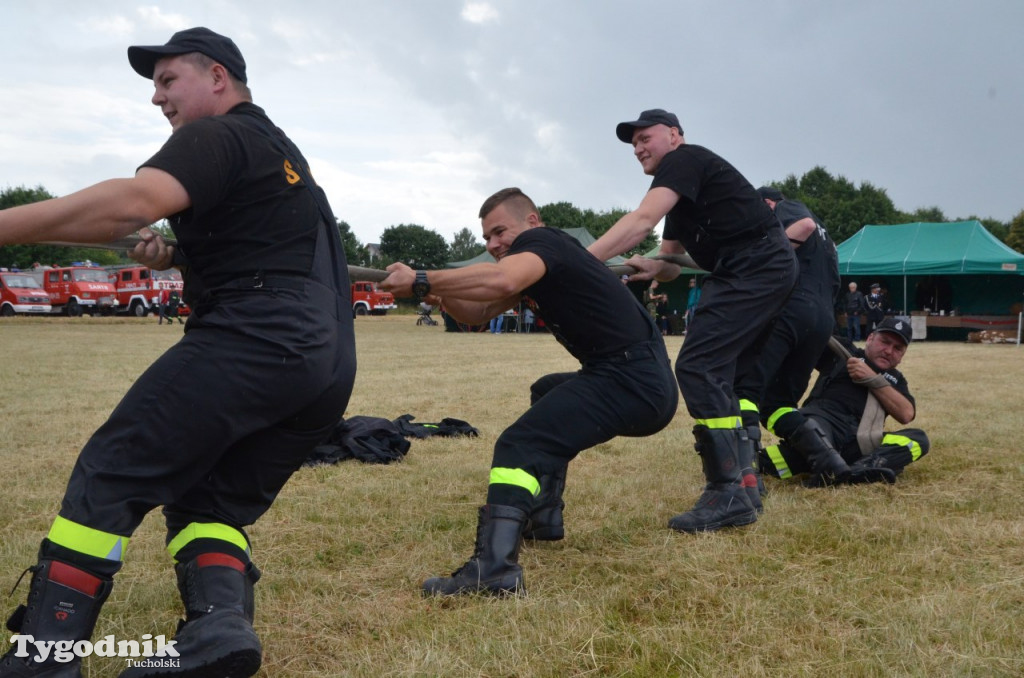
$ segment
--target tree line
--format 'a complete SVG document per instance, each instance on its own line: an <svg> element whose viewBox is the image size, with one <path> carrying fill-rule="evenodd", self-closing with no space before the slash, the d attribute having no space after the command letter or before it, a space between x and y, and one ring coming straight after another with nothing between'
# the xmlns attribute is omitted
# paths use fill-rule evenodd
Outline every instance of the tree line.
<svg viewBox="0 0 1024 678"><path fill-rule="evenodd" d="M818 166L799 177L792 175L771 184L781 190L787 198L800 200L819 217L838 245L868 224L891 224L977 220L1001 241L1018 252L1024 252L1024 209L1007 224L994 219L971 216L948 219L938 207L920 208L912 212L898 210L884 190L865 182L857 186L842 176L833 176L825 168ZM379 244L361 243L346 221L339 220L337 226L350 264L382 268L394 262L403 262L420 269L441 269L449 262L471 259L486 250L478 234L469 228L459 230L449 242L439 233L420 224L399 224L384 228ZM35 263L66 265L71 262L89 260L102 265L124 263L128 258L121 253L84 247L67 247L32 244L0 247L0 267L26 268ZM605 233L628 210L614 209L598 212L591 209L582 209L568 202L558 202L539 206L540 216L548 227L567 229L584 228L596 238ZM0 190L0 209L55 197L41 186L32 189L22 187ZM658 236L653 233L627 254L647 253L658 244ZM156 230L171 235L165 224L155 224Z"/></svg>

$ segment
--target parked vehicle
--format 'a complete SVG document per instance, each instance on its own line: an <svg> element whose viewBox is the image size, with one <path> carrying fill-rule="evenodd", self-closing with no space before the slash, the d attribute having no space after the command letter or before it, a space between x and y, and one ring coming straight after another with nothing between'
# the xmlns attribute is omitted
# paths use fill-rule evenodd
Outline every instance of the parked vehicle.
<svg viewBox="0 0 1024 678"><path fill-rule="evenodd" d="M353 316L360 315L385 315L388 310L397 308L392 294L379 290L374 282L364 281L357 281L352 283L351 290Z"/></svg>
<svg viewBox="0 0 1024 678"><path fill-rule="evenodd" d="M10 317L19 314L49 314L52 308L49 296L38 280L30 272L0 271L0 316Z"/></svg>
<svg viewBox="0 0 1024 678"><path fill-rule="evenodd" d="M92 315L97 313L108 314L113 313L118 307L115 287L109 282L107 271L97 266L79 265L72 265L67 267L41 268L33 270L32 274L47 292L51 305L51 313L61 313L72 317L81 316L85 311Z"/></svg>
<svg viewBox="0 0 1024 678"><path fill-rule="evenodd" d="M184 286L180 272L174 269L163 271L157 271L144 266L130 264L122 266L110 266L106 268L109 280L115 286L119 310L135 317L143 317L150 313L157 314L159 305L166 302L169 291L177 290L180 294Z"/></svg>

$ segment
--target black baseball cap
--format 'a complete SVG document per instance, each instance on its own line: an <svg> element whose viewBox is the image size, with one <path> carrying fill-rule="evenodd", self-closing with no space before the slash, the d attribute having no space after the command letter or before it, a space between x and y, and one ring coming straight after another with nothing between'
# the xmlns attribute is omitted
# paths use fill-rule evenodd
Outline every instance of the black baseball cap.
<svg viewBox="0 0 1024 678"><path fill-rule="evenodd" d="M905 345L909 344L912 339L912 328L909 322L905 320L897 318L886 318L876 326L874 332L883 332L897 335L902 339Z"/></svg>
<svg viewBox="0 0 1024 678"><path fill-rule="evenodd" d="M766 185L756 189L761 198L771 200L774 202L778 202L783 201L784 197L781 191L774 187Z"/></svg>
<svg viewBox="0 0 1024 678"><path fill-rule="evenodd" d="M162 58L196 52L203 54L224 66L233 76L243 83L247 82L245 61L239 49L230 38L220 35L205 27L196 27L175 33L165 45L153 46L129 46L128 51L129 62L136 72L147 79L153 78L156 63Z"/></svg>
<svg viewBox="0 0 1024 678"><path fill-rule="evenodd" d="M619 139L626 143L632 143L632 138L636 129L650 127L659 124L663 124L669 127L674 127L678 129L680 134L683 134L683 130L676 115L661 109L650 109L642 112L638 120L619 123L616 128L616 134Z"/></svg>

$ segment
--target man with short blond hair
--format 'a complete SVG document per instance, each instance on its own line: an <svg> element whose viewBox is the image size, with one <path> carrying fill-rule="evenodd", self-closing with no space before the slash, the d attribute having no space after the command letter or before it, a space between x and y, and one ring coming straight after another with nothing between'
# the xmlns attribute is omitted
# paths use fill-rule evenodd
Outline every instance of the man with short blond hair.
<svg viewBox="0 0 1024 678"><path fill-rule="evenodd" d="M322 190L312 181L302 154L250 98L244 58L232 39L200 27L176 32L165 45L129 47L128 58L133 70L154 83L153 102L172 126L171 138L129 178L105 181L68 196L0 211L0 244L48 241L102 243L142 230L143 240L132 256L155 270L183 266L190 313L184 336L139 377L108 419L84 446L72 471L58 516L40 547L26 604L14 612L6 626L39 641L87 641L121 564L130 538L150 510L163 505L167 550L172 558L186 615L174 639L177 658L159 666L129 666L121 676L252 676L262 664L262 645L253 628L254 585L259 578L246 528L266 512L290 476L337 424L348 402L355 375L355 351L346 263L335 220ZM80 659L67 663L14 656L14 648L0 660L0 676L79 676ZM178 241L173 248L145 227L166 217Z"/></svg>
<svg viewBox="0 0 1024 678"><path fill-rule="evenodd" d="M545 375L531 386L531 406L499 436L495 444L485 505L479 509L476 547L470 560L450 576L427 579L422 588L427 595L453 595L478 592L493 594L516 593L524 588L522 569L518 562L519 544L525 529L533 534L562 529L560 503L566 465L580 452L618 436L647 436L664 428L676 413L678 396L664 342L653 321L629 289L602 263L589 254L576 240L559 229L545 228L534 202L517 188L505 188L487 199L479 211L486 248L497 261L448 270L416 271L401 263L388 266L389 276L380 286L398 296L417 295L443 307L460 322L476 325L521 302L536 314L558 341L581 363L579 371ZM558 512L557 526L550 514Z"/></svg>
<svg viewBox="0 0 1024 678"><path fill-rule="evenodd" d="M677 116L663 109L644 110L637 120L617 124L616 138L633 146L633 154L652 181L639 206L621 218L588 249L601 261L634 248L664 219L661 254L688 254L706 271L701 294L675 366L676 377L689 413L694 420L695 449L700 453L706 485L693 508L668 520L670 529L690 533L747 525L757 521L757 511L748 492L746 477L757 484L751 468L754 462L745 439L734 381L755 358L757 346L793 288L797 274L796 259L779 222L746 178L731 164L707 148L687 143ZM680 275L680 265L636 256L625 262L639 271L630 279L670 281Z"/></svg>

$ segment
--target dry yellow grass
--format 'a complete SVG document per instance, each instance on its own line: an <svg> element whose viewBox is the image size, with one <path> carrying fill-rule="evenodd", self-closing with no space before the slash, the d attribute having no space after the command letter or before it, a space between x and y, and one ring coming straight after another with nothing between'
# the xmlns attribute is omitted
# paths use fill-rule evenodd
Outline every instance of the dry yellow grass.
<svg viewBox="0 0 1024 678"><path fill-rule="evenodd" d="M582 454L569 469L566 541L523 547L528 597L513 599L424 600L418 593L422 579L451 571L469 556L494 438L528 404L528 384L545 372L575 368L572 360L549 335L453 335L438 327L418 327L409 316L357 319L359 372L348 414L395 418L408 412L424 423L451 415L480 428L481 438L416 440L403 463L382 467L355 462L299 471L271 510L250 532L263 578L257 588L257 626L265 644L264 676L520 676L1020 676L1024 669L1019 617L1024 606L1024 464L1019 453L1019 392L1024 374L1024 347L922 342L912 347L903 367L919 400L918 424L932 436L932 453L906 471L897 484L813 491L770 480L765 515L750 528L694 537L668 531L666 519L691 505L703 484L684 409L666 431L645 439L617 439ZM48 528L78 450L136 377L181 332L145 319L17 319L0 321L0 465L0 580L15 583ZM96 632L126 638L172 631L180 610L157 511L138 530ZM100 657L87 662L87 676L114 676L122 667ZM25 582L8 602L12 609L24 596ZM681 340L668 338L673 356Z"/></svg>

